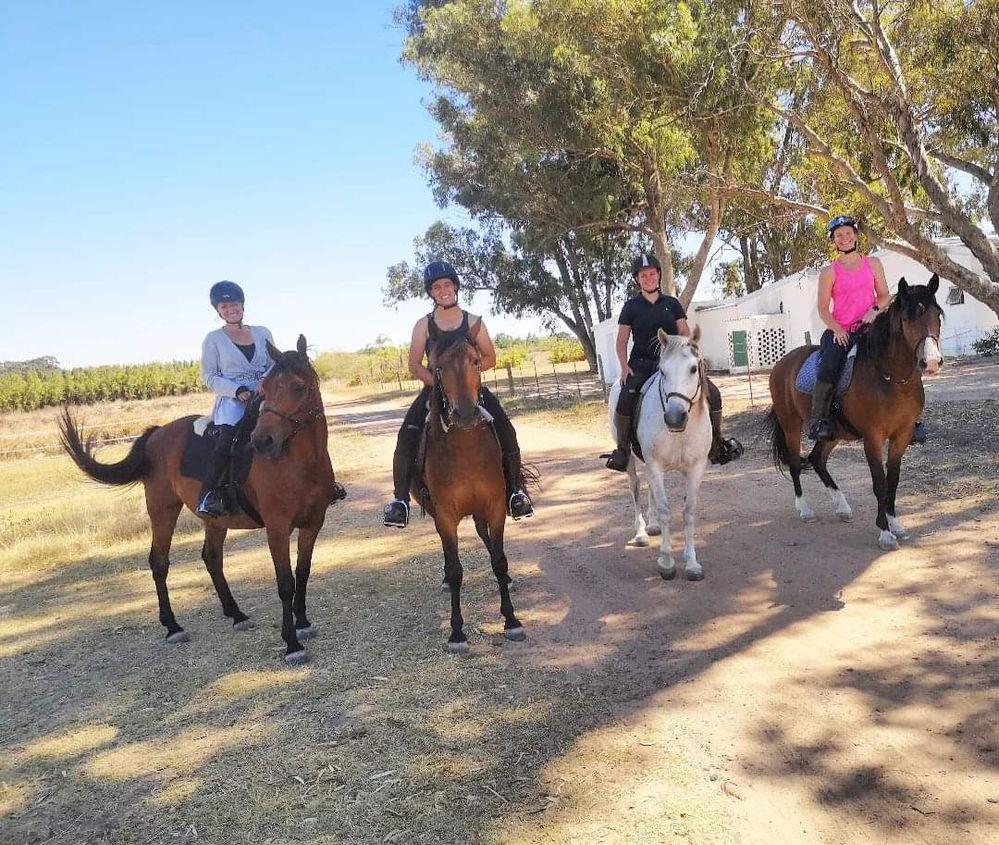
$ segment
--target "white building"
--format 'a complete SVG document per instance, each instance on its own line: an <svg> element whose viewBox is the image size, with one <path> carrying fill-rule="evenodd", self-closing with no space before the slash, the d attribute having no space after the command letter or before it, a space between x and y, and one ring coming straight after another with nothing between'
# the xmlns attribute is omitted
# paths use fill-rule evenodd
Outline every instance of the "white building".
<svg viewBox="0 0 999 845"><path fill-rule="evenodd" d="M787 352L800 345L818 342L824 329L815 308L818 273L817 267L786 277L740 298L691 304L689 320L701 326L701 349L710 369L744 372L747 368L768 369ZM940 348L945 355L962 355L972 353L971 344L999 326L999 317L987 306L941 278L937 299L944 311ZM894 293L900 277L912 284L925 284L933 273L913 259L890 250L872 252L882 261L890 290ZM600 323L595 329L597 352L603 378L609 384L619 371L614 347L617 330L616 318ZM959 239L953 238L937 242L954 261L981 274L982 266Z"/></svg>

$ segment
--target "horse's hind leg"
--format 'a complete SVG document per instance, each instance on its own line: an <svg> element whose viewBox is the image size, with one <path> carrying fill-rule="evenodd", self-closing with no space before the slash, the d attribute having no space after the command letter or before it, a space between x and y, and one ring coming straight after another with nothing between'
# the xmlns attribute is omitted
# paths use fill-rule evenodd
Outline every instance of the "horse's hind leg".
<svg viewBox="0 0 999 845"><path fill-rule="evenodd" d="M239 631L251 629L254 624L239 608L230 590L223 568L224 543L228 529L213 520L205 520L205 538L201 555L221 603L224 615L232 620L234 629Z"/></svg>
<svg viewBox="0 0 999 845"><path fill-rule="evenodd" d="M445 579L449 589L451 604L451 615L450 620L451 632L447 647L449 653L457 655L466 654L470 648L463 630L463 620L460 604L460 593L463 577L463 572L458 554L457 523L438 511L435 521L436 527L441 540L445 561L444 565Z"/></svg>
<svg viewBox="0 0 999 845"><path fill-rule="evenodd" d="M476 531L483 543L492 560L493 548L492 543L487 522L484 517L476 515L473 519ZM513 579L508 573L506 577L506 581L509 587L513 584ZM446 589L446 580L443 585Z"/></svg>
<svg viewBox="0 0 999 845"><path fill-rule="evenodd" d="M843 521L851 521L853 517L853 512L844 495L832 477L827 468L827 461L838 441L819 441L815 446L809 456L809 462L826 487L838 518Z"/></svg>
<svg viewBox="0 0 999 845"><path fill-rule="evenodd" d="M632 539L628 541L627 545L632 546L644 547L649 545L649 534L654 532L646 530L646 522L643 516L640 500L641 488L640 480L636 467L636 460L633 454L629 459L627 470L629 485L629 491L631 495L634 512L634 527L635 533ZM652 495L650 486L649 497L649 505L650 520L654 521L652 505Z"/></svg>
<svg viewBox="0 0 999 845"><path fill-rule="evenodd" d="M801 428L802 420L796 420L792 423L785 425L785 421L781 419L778 433L774 436L783 436L787 453L787 463L795 494L794 505L800 519L805 522L813 522L818 519L804 496L801 481L802 463L800 449Z"/></svg>
<svg viewBox="0 0 999 845"><path fill-rule="evenodd" d="M153 502L148 486L146 492L148 514L151 522L152 536L151 547L148 559L157 594L159 609L159 620L167 628L166 641L170 643L187 642L190 636L177 622L170 603L167 585L167 578L170 564L169 555L173 535L182 505L181 501L173 497L164 502Z"/></svg>
<svg viewBox="0 0 999 845"><path fill-rule="evenodd" d="M515 614L510 596L509 585L508 562L504 548L505 511L499 511L490 522L489 532L490 542L490 555L493 572L499 586L500 594L500 609L504 619L504 636L508 639L514 641L520 641L525 639L524 629Z"/></svg>
<svg viewBox="0 0 999 845"><path fill-rule="evenodd" d="M296 632L299 639L308 639L314 635L314 628L307 617L306 604L306 590L311 571L311 564L314 547L322 524L321 520L319 525L302 526L298 530L297 548L298 552L295 577L295 595L293 605Z"/></svg>

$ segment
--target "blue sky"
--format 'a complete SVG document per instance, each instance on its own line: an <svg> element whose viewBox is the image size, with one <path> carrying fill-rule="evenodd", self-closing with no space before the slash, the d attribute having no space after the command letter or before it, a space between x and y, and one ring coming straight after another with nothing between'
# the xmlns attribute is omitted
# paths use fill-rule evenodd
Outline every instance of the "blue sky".
<svg viewBox="0 0 999 845"><path fill-rule="evenodd" d="M404 33L392 24L392 2L176 2L171 4L24 2L7 4L0 22L0 96L5 125L0 135L0 361L53 355L65 366L197 358L204 334L219 324L206 298L210 284L224 277L238 281L248 293L247 322L269 325L281 347L290 348L301 331L317 350L359 348L383 333L403 343L426 303L407 303L392 311L380 303L387 265L412 257L412 240L438 217L461 223L458 212L438 210L413 156L418 144L436 141L436 128L422 105L430 91L398 60ZM489 318L490 330L523 334L540 328L538 322ZM483 297L472 308L489 310Z"/></svg>

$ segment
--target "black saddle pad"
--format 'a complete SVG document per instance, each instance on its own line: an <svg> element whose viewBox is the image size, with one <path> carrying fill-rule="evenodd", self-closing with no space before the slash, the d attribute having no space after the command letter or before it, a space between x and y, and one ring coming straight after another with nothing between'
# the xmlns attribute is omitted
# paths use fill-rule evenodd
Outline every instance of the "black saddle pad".
<svg viewBox="0 0 999 845"><path fill-rule="evenodd" d="M242 489L248 477L254 454L249 445L249 438L259 415L259 403L256 398L251 401L243 418L237 426L233 439L230 466L230 478L237 488ZM203 436L196 435L192 427L189 431L188 439L181 462L181 474L205 484L210 460L216 444L217 430L214 425L209 425Z"/></svg>

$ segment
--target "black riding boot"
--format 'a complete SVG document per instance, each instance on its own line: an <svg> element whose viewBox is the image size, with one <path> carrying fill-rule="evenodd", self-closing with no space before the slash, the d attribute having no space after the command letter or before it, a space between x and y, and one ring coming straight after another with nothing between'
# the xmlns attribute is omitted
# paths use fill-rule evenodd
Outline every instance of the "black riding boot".
<svg viewBox="0 0 999 845"><path fill-rule="evenodd" d="M810 440L832 440L835 435L833 427L829 418L831 405L834 394L834 384L823 381L817 381L812 394L812 411L810 423L807 435Z"/></svg>
<svg viewBox="0 0 999 845"><path fill-rule="evenodd" d="M615 424L617 435L617 445L608 458L606 463L606 467L613 470L623 472L627 470L630 455L631 427L631 417L615 413Z"/></svg>
<svg viewBox="0 0 999 845"><path fill-rule="evenodd" d="M394 499L383 508L383 524L387 527L405 528L408 524L410 495L409 489L412 472L413 458L409 455L396 452L393 457L393 467Z"/></svg>
<svg viewBox="0 0 999 845"><path fill-rule="evenodd" d="M712 430L712 443L708 456L711 464L723 465L739 458L744 452L744 447L736 438L722 438L721 431L722 413L720 409L711 409L709 413Z"/></svg>
<svg viewBox="0 0 999 845"><path fill-rule="evenodd" d="M516 521L523 518L529 518L534 516L533 503L524 489L524 482L521 465L521 455L519 450L511 450L503 453L503 465L507 488L508 513Z"/></svg>
<svg viewBox="0 0 999 845"><path fill-rule="evenodd" d="M230 425L219 425L217 431L217 440L211 456L205 482L199 494L197 512L200 516L221 517L229 513L226 503L225 489L230 460L230 453L235 427Z"/></svg>
<svg viewBox="0 0 999 845"><path fill-rule="evenodd" d="M914 445L924 445L928 437L926 423L920 418L915 424L913 434L910 443Z"/></svg>

